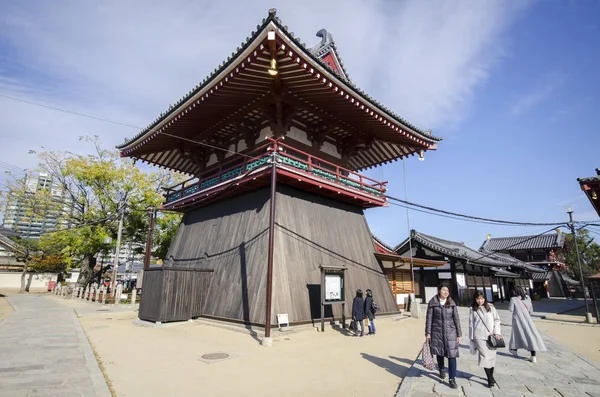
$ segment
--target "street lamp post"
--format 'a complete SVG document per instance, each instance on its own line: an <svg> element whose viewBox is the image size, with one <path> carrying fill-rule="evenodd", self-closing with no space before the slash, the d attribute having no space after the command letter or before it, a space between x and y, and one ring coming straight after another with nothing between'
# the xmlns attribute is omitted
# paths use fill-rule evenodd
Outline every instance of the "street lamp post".
<svg viewBox="0 0 600 397"><path fill-rule="evenodd" d="M577 258L579 270L580 280L583 295L585 304L586 316L586 322L591 323L592 321L592 317L590 312L588 303L587 298L585 292L585 287L582 268L579 250L577 242L576 230L575 230L573 218L573 210L570 206L566 208L570 219L569 224L573 238L574 243L576 251Z"/></svg>

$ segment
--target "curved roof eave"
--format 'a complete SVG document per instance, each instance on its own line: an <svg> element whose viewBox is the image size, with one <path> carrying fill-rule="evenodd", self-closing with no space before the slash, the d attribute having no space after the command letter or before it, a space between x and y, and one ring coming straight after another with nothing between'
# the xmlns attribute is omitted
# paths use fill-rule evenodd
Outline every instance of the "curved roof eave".
<svg viewBox="0 0 600 397"><path fill-rule="evenodd" d="M346 91L355 93L359 97L384 116L398 123L414 135L431 143L431 150L437 149L436 142L443 140L407 122L372 98L352 83L343 79L327 67L321 60L311 53L309 48L294 37L293 32L288 32L287 27L282 25L280 20L271 10L269 16L263 20L262 25L257 26L257 31L252 33L238 49L237 53L233 53L226 61L185 96L173 105L133 138L118 146L118 150L125 150L148 138L174 119L181 111L189 106L211 88L212 82L226 76L235 66L238 60L245 58L250 53L266 38L270 25L276 28L281 37L292 47L307 57L310 62L330 79L335 81L340 86L346 87Z"/></svg>

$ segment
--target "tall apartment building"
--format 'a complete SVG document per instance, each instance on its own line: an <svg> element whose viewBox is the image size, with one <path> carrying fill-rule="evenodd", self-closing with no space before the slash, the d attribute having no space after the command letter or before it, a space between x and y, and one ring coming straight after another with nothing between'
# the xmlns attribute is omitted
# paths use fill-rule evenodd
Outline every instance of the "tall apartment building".
<svg viewBox="0 0 600 397"><path fill-rule="evenodd" d="M11 230L23 237L30 238L39 238L43 233L55 230L59 226L65 226L69 223L67 215L71 209L70 203L66 196L66 192L61 185L46 173L41 173L37 175L29 175L21 181L25 194L17 193L13 193L8 196L4 213L3 227ZM49 193L52 199L52 205L39 205L34 198L36 194L44 191Z"/></svg>

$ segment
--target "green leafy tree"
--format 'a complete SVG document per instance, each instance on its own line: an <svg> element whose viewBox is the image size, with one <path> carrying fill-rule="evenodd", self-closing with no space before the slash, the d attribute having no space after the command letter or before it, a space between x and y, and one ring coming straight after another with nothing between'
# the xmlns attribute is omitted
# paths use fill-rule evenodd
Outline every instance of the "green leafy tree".
<svg viewBox="0 0 600 397"><path fill-rule="evenodd" d="M584 278L600 272L600 245L597 244L586 229L582 229L577 232L577 245L579 249L581 260L581 265ZM568 272L574 279L579 280L580 273L577 258L577 252L575 248L573 236L572 234L567 234L566 237L565 264L567 265Z"/></svg>
<svg viewBox="0 0 600 397"><path fill-rule="evenodd" d="M180 223L181 223L182 214L178 213L159 213L156 219L156 223L154 237L154 242L155 250L153 254L158 259L162 261L166 258L169 249L174 238Z"/></svg>
<svg viewBox="0 0 600 397"><path fill-rule="evenodd" d="M85 287L92 279L98 253L107 251L105 240L108 236L116 241L118 219L120 214L124 214L124 224L122 240L142 243L146 241L147 225L146 211L148 207L157 207L163 202L162 188L174 184L174 177L168 172L145 173L128 160L121 158L117 151L104 149L96 136L79 138L93 145L93 154L82 156L70 152L46 151L40 153L40 170L48 173L63 188L63 198L48 197L34 208L32 212L53 211L58 212L61 225L57 231L40 236L39 249L48 255L54 255L52 263L61 257L66 268L79 267L81 271L77 284ZM20 198L27 199L27 194L23 193Z"/></svg>

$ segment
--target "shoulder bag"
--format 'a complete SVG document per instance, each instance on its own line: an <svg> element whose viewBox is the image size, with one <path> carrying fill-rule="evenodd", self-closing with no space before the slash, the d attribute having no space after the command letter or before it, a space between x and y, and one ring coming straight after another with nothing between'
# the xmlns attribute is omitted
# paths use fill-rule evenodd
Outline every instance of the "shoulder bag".
<svg viewBox="0 0 600 397"><path fill-rule="evenodd" d="M502 348L506 347L506 345L504 340L501 335L499 340L495 338L495 337L489 329L484 318L481 315L481 314L477 308L477 313L481 319L484 325L490 334L487 339L487 343L490 348Z"/></svg>

